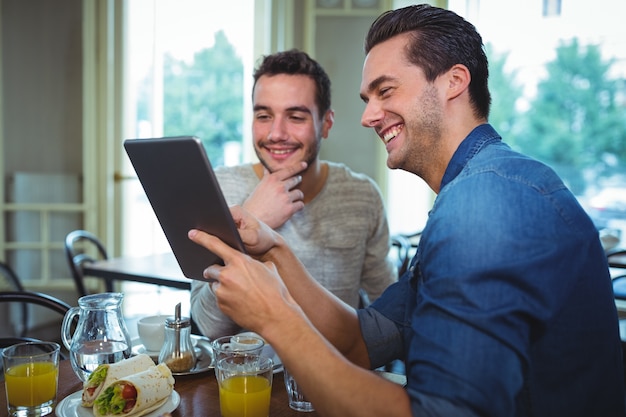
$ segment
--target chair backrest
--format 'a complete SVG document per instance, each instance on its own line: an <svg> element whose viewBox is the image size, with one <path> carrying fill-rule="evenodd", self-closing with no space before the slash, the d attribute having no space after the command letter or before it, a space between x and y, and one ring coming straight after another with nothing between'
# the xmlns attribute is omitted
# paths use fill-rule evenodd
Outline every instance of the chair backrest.
<svg viewBox="0 0 626 417"><path fill-rule="evenodd" d="M69 304L53 296L43 293L27 291L0 291L0 303L21 303L24 305L38 305L58 313L63 317L71 307ZM23 335L20 337L0 337L0 351L4 348L17 343L35 341L39 340ZM62 352L61 356L65 358L66 355ZM0 360L0 371L2 365Z"/></svg>
<svg viewBox="0 0 626 417"><path fill-rule="evenodd" d="M108 255L104 246L94 234L84 230L76 230L71 232L66 236L65 243L65 251L67 259L75 284L79 297L89 295L84 281L83 264L93 262L97 259L108 259ZM85 250L85 243L89 244L96 250L99 257L95 258ZM105 280L106 292L113 292L113 285L111 281Z"/></svg>
<svg viewBox="0 0 626 417"><path fill-rule="evenodd" d="M410 252L411 244L409 240L404 236L399 234L391 235L391 255L396 263L397 268L398 272L398 277L402 276L406 270L410 261L409 252Z"/></svg>
<svg viewBox="0 0 626 417"><path fill-rule="evenodd" d="M4 262L0 261L0 291L24 291L24 287L19 278L10 265ZM22 302L21 309L21 323L20 336L24 336L28 329L28 305Z"/></svg>
<svg viewBox="0 0 626 417"><path fill-rule="evenodd" d="M620 248L614 248L610 250L605 251L609 265L609 266L613 268L617 268L626 269L626 262L624 261L626 258L626 249Z"/></svg>
<svg viewBox="0 0 626 417"><path fill-rule="evenodd" d="M0 303L5 302L18 302L38 305L54 311L64 316L71 307L69 304L53 296L44 293L29 291L0 291Z"/></svg>

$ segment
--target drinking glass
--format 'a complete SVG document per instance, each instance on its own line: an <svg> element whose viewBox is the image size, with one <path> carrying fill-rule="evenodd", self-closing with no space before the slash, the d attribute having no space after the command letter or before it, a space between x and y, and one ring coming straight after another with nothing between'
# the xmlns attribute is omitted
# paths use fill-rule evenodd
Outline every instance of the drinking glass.
<svg viewBox="0 0 626 417"><path fill-rule="evenodd" d="M14 345L2 350L2 355L7 403L9 417L18 417L41 416L52 414L57 403L58 370L60 345L53 342L27 342Z"/></svg>
<svg viewBox="0 0 626 417"><path fill-rule="evenodd" d="M244 355L224 357L218 361L215 368L215 373L219 388L220 408L222 417L269 417L269 412L272 386L273 370L273 363L270 358L254 355L250 356Z"/></svg>
<svg viewBox="0 0 626 417"><path fill-rule="evenodd" d="M306 412L314 411L314 408L311 402L307 400L297 382L289 372L286 368L283 369L285 386L287 391L289 403L289 407L297 411Z"/></svg>
<svg viewBox="0 0 626 417"><path fill-rule="evenodd" d="M240 356L238 355L249 356L253 355L260 356L265 344L263 339L254 335L242 334L241 335L225 336L215 339L212 343L212 347L214 351L214 356L216 362L225 357L230 356Z"/></svg>

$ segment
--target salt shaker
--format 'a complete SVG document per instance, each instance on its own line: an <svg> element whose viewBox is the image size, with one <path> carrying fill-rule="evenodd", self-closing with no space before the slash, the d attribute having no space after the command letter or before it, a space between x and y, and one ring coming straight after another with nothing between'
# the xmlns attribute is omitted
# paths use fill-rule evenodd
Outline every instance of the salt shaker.
<svg viewBox="0 0 626 417"><path fill-rule="evenodd" d="M165 329L165 341L159 355L159 363L165 363L172 372L179 373L190 371L195 365L196 361L196 357L191 338L191 323L189 317L181 317L181 303L176 305L175 316L166 318Z"/></svg>

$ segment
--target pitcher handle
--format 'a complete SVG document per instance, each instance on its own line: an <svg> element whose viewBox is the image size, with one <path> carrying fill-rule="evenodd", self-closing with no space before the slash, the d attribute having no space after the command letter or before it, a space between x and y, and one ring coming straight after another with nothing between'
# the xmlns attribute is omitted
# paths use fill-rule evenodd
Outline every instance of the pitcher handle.
<svg viewBox="0 0 626 417"><path fill-rule="evenodd" d="M80 312L80 307L71 307L66 313L63 320L61 330L61 334L62 340L64 345L69 352L72 339L72 335L70 334L71 326L73 320L75 316L77 316Z"/></svg>

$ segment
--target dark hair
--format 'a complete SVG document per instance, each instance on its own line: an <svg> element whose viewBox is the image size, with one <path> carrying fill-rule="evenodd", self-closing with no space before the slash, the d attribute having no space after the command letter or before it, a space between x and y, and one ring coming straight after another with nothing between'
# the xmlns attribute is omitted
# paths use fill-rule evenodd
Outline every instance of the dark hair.
<svg viewBox="0 0 626 417"><path fill-rule="evenodd" d="M432 81L456 64L461 64L467 67L471 75L469 94L476 116L486 118L489 114L491 99L488 87L488 63L481 37L474 26L452 11L424 4L405 7L385 12L374 21L369 30L364 45L366 54L376 45L402 33L411 32L411 41L406 48L406 56L409 61L423 70L428 81Z"/></svg>
<svg viewBox="0 0 626 417"><path fill-rule="evenodd" d="M321 119L330 108L331 104L331 83L327 74L321 65L310 57L307 53L294 49L289 50L268 55L263 57L262 61L253 74L254 80L253 92L259 78L264 75L272 76L280 74L299 75L304 75L309 77L314 81L316 88L316 102L320 115Z"/></svg>

